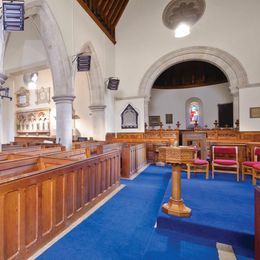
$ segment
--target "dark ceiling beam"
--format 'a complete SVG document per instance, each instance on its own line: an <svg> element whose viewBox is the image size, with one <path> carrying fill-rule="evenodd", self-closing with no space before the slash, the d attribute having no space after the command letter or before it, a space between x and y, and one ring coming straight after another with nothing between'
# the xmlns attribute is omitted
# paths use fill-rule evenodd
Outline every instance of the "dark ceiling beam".
<svg viewBox="0 0 260 260"><path fill-rule="evenodd" d="M112 24L111 20L112 20L114 14L117 13L118 9L120 5L121 2L122 4L122 0L114 0L113 8L112 8L111 12L107 14L107 21L111 24Z"/></svg>
<svg viewBox="0 0 260 260"><path fill-rule="evenodd" d="M113 8L114 4L116 1L117 0L110 0L109 5L107 5L106 10L105 9L104 14L105 20L107 20L108 13L110 12L111 8Z"/></svg>
<svg viewBox="0 0 260 260"><path fill-rule="evenodd" d="M105 0L104 3L104 4L101 10L102 14L103 14L106 8L110 1L111 0Z"/></svg>
<svg viewBox="0 0 260 260"><path fill-rule="evenodd" d="M117 24L123 13L123 12L125 9L129 1L130 0L124 0L124 1L122 0L122 4L120 8L118 8L118 10L114 17L111 21L111 25L114 27L116 27Z"/></svg>
<svg viewBox="0 0 260 260"><path fill-rule="evenodd" d="M129 0L76 0L96 23L108 37L114 44L115 42L115 28Z"/></svg>
<svg viewBox="0 0 260 260"><path fill-rule="evenodd" d="M97 8L100 8L101 7L101 3L105 1L101 0L98 0L97 3Z"/></svg>
<svg viewBox="0 0 260 260"><path fill-rule="evenodd" d="M88 6L84 0L77 0L77 1L88 14L95 22L106 35L114 44L116 43L115 38L114 29L113 31L109 31L105 26L97 17Z"/></svg>

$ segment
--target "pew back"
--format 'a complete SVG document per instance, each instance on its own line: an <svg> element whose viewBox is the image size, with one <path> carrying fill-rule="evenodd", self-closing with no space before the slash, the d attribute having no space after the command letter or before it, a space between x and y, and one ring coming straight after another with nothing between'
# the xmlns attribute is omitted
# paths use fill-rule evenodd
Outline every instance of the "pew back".
<svg viewBox="0 0 260 260"><path fill-rule="evenodd" d="M120 155L118 151L114 151L106 154L56 167L42 170L25 175L17 179L10 179L0 184L0 259L26 259L60 233L107 195L119 186L119 175Z"/></svg>

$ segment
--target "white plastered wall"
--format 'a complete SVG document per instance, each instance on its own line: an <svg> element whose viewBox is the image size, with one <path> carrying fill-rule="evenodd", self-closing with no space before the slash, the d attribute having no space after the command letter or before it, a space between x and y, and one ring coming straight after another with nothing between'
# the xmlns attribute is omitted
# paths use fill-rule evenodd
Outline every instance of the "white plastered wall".
<svg viewBox="0 0 260 260"><path fill-rule="evenodd" d="M256 107L260 108L260 84L259 84L252 87L251 87L240 89L239 93L240 105L240 130L243 131L260 131L260 118L250 118L250 108L255 107Z"/></svg>
<svg viewBox="0 0 260 260"><path fill-rule="evenodd" d="M260 65L259 55L260 57L260 35L256 33L260 22L260 18L258 14L260 7L260 1L254 0L248 2L241 0L220 1L216 0L207 0L205 13L202 17L192 28L191 34L186 37L178 39L174 38L173 32L164 26L162 20L162 13L164 8L170 2L167 0L158 1L154 0L140 0L138 1L129 1L125 12L119 22L117 29L117 35L118 43L116 49L116 72L124 88L120 90L119 96L124 97L137 95L142 78L152 64L166 54L186 47L197 46L207 46L217 48L227 52L238 59L247 72L249 83L255 83L260 82L260 74L257 72Z"/></svg>
<svg viewBox="0 0 260 260"><path fill-rule="evenodd" d="M215 85L196 88L169 90L152 89L151 100L149 104L149 116L160 116L161 121L166 128L165 114L173 114L173 124L167 124L167 127L175 128L178 120L181 124L181 129L186 129L186 101L193 97L198 98L202 101L203 111L203 123L209 127L213 127L214 121L218 119L218 109L217 105L220 104L231 103L233 100L228 87L228 84L218 84L220 85Z"/></svg>
<svg viewBox="0 0 260 260"><path fill-rule="evenodd" d="M105 91L105 85L103 84L107 78L115 75L114 71L115 63L115 46L107 37L83 9L75 0L46 0L60 28L67 51L72 60L77 53L79 53L82 47L86 42L90 42L94 48L101 70L101 88ZM32 70L36 67L48 65L46 53L40 36L33 24L30 17L25 23L25 32L11 33L8 42L5 58L5 66L6 74L22 71ZM89 80L86 73L80 76L80 79L76 76L74 85L75 95L79 97L75 100L74 105L82 115L81 122L76 122L81 130L83 136L93 136L93 124L91 121L91 114L88 107L92 105L90 101L89 84ZM113 95L107 95L101 103L96 105L102 105L106 106L105 113L113 117L114 113L114 99ZM114 131L114 119L106 120L105 127L110 131ZM8 124L4 124L4 132L8 132L13 131ZM85 97L84 102L82 102L82 96ZM5 141L12 141L10 138Z"/></svg>
<svg viewBox="0 0 260 260"><path fill-rule="evenodd" d="M116 133L125 132L144 132L144 98L131 98L127 99L117 100L115 102L115 131ZM121 114L124 110L129 104L137 111L138 115L138 128L136 129L122 129L121 126Z"/></svg>

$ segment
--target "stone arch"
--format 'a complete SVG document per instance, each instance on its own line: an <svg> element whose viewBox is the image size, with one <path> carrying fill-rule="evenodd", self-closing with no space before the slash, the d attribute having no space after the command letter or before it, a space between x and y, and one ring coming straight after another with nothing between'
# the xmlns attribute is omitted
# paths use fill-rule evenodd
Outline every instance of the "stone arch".
<svg viewBox="0 0 260 260"><path fill-rule="evenodd" d="M207 62L212 64L219 68L227 77L229 81L229 86L230 90L233 95L237 93L239 88L244 87L248 85L248 81L247 74L245 70L239 61L234 57L228 53L222 50L212 47L198 46L181 49L170 53L165 55L160 58L148 69L143 78L139 87L139 95L144 97L149 100L151 91L153 84L160 74L164 71L170 67L174 65L185 61L194 60L199 60Z"/></svg>
<svg viewBox="0 0 260 260"><path fill-rule="evenodd" d="M72 73L72 67L70 59L67 53L66 47L58 24L53 14L46 1L47 0L32 0L25 3L25 16L31 18L33 23L36 27L41 37L44 46L46 51L47 57L50 67L52 73L54 90L54 96L73 96Z"/></svg>
<svg viewBox="0 0 260 260"><path fill-rule="evenodd" d="M145 99L145 121L148 122L148 106L151 94L151 90L153 85L155 81L161 73L170 67L176 64L187 61L194 60L198 60L207 62L212 64L219 68L226 76L229 82L229 88L233 96L234 116L234 120L239 119L238 96L238 90L248 85L248 79L247 74L241 63L237 59L227 52L217 48L202 46L196 46L192 47L189 47L174 51L163 56L156 61L156 62L152 64L143 77L141 83L139 87L139 96L143 96Z"/></svg>
<svg viewBox="0 0 260 260"><path fill-rule="evenodd" d="M90 106L104 106L105 103L104 98L104 85L101 67L95 50L93 44L90 42L86 42L81 48L79 53L87 53L91 55L91 66L90 71L86 72L88 79L89 83L90 99ZM75 79L76 71L76 62L73 68L73 79Z"/></svg>

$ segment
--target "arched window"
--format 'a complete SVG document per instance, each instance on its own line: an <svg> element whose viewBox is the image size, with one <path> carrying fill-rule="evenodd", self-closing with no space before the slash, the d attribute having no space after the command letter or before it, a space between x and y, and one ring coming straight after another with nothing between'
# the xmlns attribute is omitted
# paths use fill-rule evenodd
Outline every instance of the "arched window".
<svg viewBox="0 0 260 260"><path fill-rule="evenodd" d="M202 103L200 99L198 98L192 98L186 101L186 126L189 130L189 128L194 128L195 123L196 124L201 127L203 126L203 116Z"/></svg>
<svg viewBox="0 0 260 260"><path fill-rule="evenodd" d="M198 102L191 102L189 108L189 124L194 125L196 121L197 122L199 121L200 113L200 106Z"/></svg>

